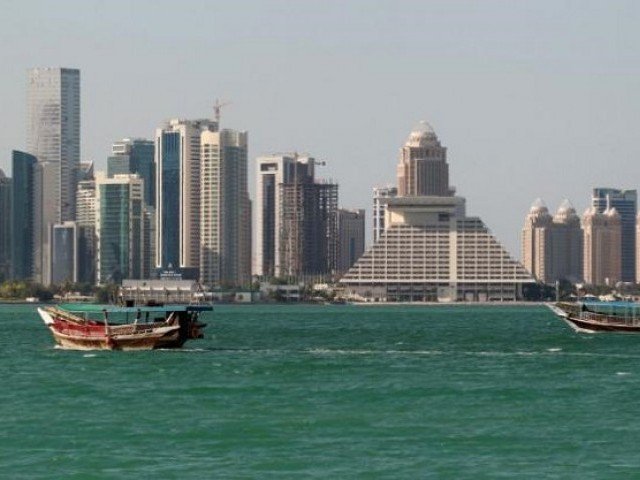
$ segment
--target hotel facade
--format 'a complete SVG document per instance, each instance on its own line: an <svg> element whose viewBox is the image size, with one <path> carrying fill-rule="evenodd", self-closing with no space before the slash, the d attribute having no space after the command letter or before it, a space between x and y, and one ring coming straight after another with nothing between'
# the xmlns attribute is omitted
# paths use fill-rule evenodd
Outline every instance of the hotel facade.
<svg viewBox="0 0 640 480"><path fill-rule="evenodd" d="M448 183L448 168L445 149L430 126L424 122L411 132L407 141L400 151L400 163L398 167L398 196L387 198L385 212L384 229L379 238L340 280L347 294L371 301L509 301L521 299L525 285L535 283L534 279L519 262L513 258L493 235L480 218L466 216L466 199L455 195Z"/></svg>

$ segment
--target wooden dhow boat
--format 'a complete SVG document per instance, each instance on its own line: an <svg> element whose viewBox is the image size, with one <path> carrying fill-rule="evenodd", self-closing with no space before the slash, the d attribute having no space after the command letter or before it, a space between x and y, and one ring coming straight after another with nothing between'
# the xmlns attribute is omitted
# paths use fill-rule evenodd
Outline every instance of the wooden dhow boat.
<svg viewBox="0 0 640 480"><path fill-rule="evenodd" d="M640 304L622 301L612 302L594 302L560 302L548 305L553 311L576 331L586 333L609 332L632 333L640 333Z"/></svg>
<svg viewBox="0 0 640 480"><path fill-rule="evenodd" d="M202 329L207 325L199 321L199 314L213 309L210 305L179 305L124 307L89 304L61 304L61 305L38 308L39 314L51 332L56 342L61 348L79 350L147 350L163 348L180 348L187 340L203 338Z"/></svg>

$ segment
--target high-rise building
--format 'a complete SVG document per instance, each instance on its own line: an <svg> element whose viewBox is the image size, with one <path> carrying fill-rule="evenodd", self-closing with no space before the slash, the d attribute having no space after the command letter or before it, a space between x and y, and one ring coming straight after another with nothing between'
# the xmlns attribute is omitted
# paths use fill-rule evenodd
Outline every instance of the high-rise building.
<svg viewBox="0 0 640 480"><path fill-rule="evenodd" d="M143 213L144 249L143 267L142 276L143 279L149 279L153 278L155 269L155 231L156 225L155 208L145 205Z"/></svg>
<svg viewBox="0 0 640 480"><path fill-rule="evenodd" d="M52 225L50 237L51 237L51 284L61 285L66 282L78 282L78 230L75 222L70 221Z"/></svg>
<svg viewBox="0 0 640 480"><path fill-rule="evenodd" d="M200 258L200 197L201 193L200 182L201 178L200 171L201 134L205 131L218 131L218 123L210 120L187 120L175 119L169 121L165 126L156 130L155 143L156 183L156 267L164 269L171 268L184 271L198 269Z"/></svg>
<svg viewBox="0 0 640 480"><path fill-rule="evenodd" d="M553 218L553 226L551 238L551 246L552 250L551 261L551 277L552 281L564 279L574 283L583 281L583 233L580 219L570 201L566 198L560 205L556 213Z"/></svg>
<svg viewBox="0 0 640 480"><path fill-rule="evenodd" d="M447 150L441 144L432 127L423 120L411 133L405 144L400 150L399 163L397 168L398 196L452 196L456 190L449 187L449 169L446 156Z"/></svg>
<svg viewBox="0 0 640 480"><path fill-rule="evenodd" d="M117 174L137 174L144 180L144 196L145 204L151 207L155 207L155 178L154 141L137 138L126 138L113 143L112 150L112 155L108 157L107 164L107 175L111 178Z"/></svg>
<svg viewBox="0 0 640 480"><path fill-rule="evenodd" d="M639 213L636 220L636 276L636 284L640 284L640 252L637 251L640 247L640 213Z"/></svg>
<svg viewBox="0 0 640 480"><path fill-rule="evenodd" d="M358 259L364 253L365 239L365 210L361 209L355 210L339 209L337 214L338 232L338 255L336 268L338 275L341 275L349 269Z"/></svg>
<svg viewBox="0 0 640 480"><path fill-rule="evenodd" d="M621 224L621 277L618 279L626 282L634 282L636 277L635 267L636 263L636 239L635 232L637 208L637 190L622 190L610 188L593 188L592 205L598 213L603 213L609 208L615 208L620 216Z"/></svg>
<svg viewBox="0 0 640 480"><path fill-rule="evenodd" d="M275 154L257 158L257 164L256 181L257 185L256 196L256 233L254 274L260 276L279 276L280 268L280 250L282 210L280 190L281 185L291 183L299 173L300 168L295 165L299 162L305 169L312 173L314 165L314 160L306 157L300 157L296 154Z"/></svg>
<svg viewBox="0 0 640 480"><path fill-rule="evenodd" d="M203 131L201 135L200 198L200 282L207 285L246 285L250 282L251 272L251 207L248 193L247 172L247 132L224 129L220 131Z"/></svg>
<svg viewBox="0 0 640 480"><path fill-rule="evenodd" d="M308 156L300 157L296 154L261 156L257 162L257 215L256 262L254 274L279 277L286 276L301 277L327 277L335 272L337 257L337 213L338 185L326 182L317 182L315 178L315 159Z"/></svg>
<svg viewBox="0 0 640 480"><path fill-rule="evenodd" d="M11 227L12 234L11 249L11 278L19 280L32 278L34 271L35 210L35 181L37 160L35 156L21 151L12 151L12 165L13 179Z"/></svg>
<svg viewBox="0 0 640 480"><path fill-rule="evenodd" d="M398 188L391 186L384 187L373 187L373 241L377 242L385 228L384 220L385 216L387 200L390 198L395 198L398 193Z"/></svg>
<svg viewBox="0 0 640 480"><path fill-rule="evenodd" d="M598 212L595 207L591 207L583 214L584 248L584 279L587 284L596 285L605 285L614 286L621 278L621 256L622 245L621 241L622 229L621 217L615 208L608 208L602 213Z"/></svg>
<svg viewBox="0 0 640 480"><path fill-rule="evenodd" d="M536 282L520 263L513 259L478 217L467 217L464 198L455 196L448 184L448 167L446 163L446 149L441 146L432 128L422 125L412 132L401 156L398 179L398 198L388 198L385 215L385 229L373 246L368 249L340 280L348 294L371 300L394 301L458 301L511 300L522 298L525 285Z"/></svg>
<svg viewBox="0 0 640 480"><path fill-rule="evenodd" d="M78 172L80 165L80 71L76 69L60 68L32 68L28 72L27 147L27 151L36 156L39 162L47 162L51 164L54 190L46 201L54 204L55 219L52 223L75 219L75 197Z"/></svg>
<svg viewBox="0 0 640 480"><path fill-rule="evenodd" d="M58 178L58 166L51 162L38 162L35 169L34 184L34 264L33 277L36 281L48 286L51 282L51 226L59 222L56 202L51 200L56 195Z"/></svg>
<svg viewBox="0 0 640 480"><path fill-rule="evenodd" d="M96 185L95 180L83 180L78 183L78 188L76 196L76 223L78 231L78 281L85 283L95 283L96 257Z"/></svg>
<svg viewBox="0 0 640 480"><path fill-rule="evenodd" d="M575 283L582 280L583 244L583 236L579 218L574 208L568 200L563 201L556 214L552 217L541 199L537 199L533 204L526 218L522 233L522 258L525 268L543 283L551 284L558 280L568 280Z"/></svg>
<svg viewBox="0 0 640 480"><path fill-rule="evenodd" d="M6 176L0 168L0 282L10 277L11 271L11 253L12 223L11 215L12 209L12 179Z"/></svg>
<svg viewBox="0 0 640 480"><path fill-rule="evenodd" d="M97 256L97 284L119 283L124 279L141 279L144 266L144 257L143 182L137 175L116 175L111 179L100 173L96 177L96 234Z"/></svg>
<svg viewBox="0 0 640 480"><path fill-rule="evenodd" d="M544 203L541 199L536 199L532 205L530 210L525 219L525 223L522 232L522 261L525 268L539 280L546 278L548 266L545 257L545 253L548 243L548 231L550 230L553 219Z"/></svg>

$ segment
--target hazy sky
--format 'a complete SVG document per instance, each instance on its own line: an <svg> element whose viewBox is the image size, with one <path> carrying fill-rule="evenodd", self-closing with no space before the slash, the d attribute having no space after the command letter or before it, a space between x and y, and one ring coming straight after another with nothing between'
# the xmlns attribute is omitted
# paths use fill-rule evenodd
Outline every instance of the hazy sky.
<svg viewBox="0 0 640 480"><path fill-rule="evenodd" d="M9 174L10 150L25 147L26 69L35 66L80 67L82 90L82 157L104 167L113 140L128 136L152 137L155 128L170 117L210 117L215 97L233 102L223 110L223 127L249 130L251 173L256 155L278 151L306 151L327 162L319 174L339 182L341 206L370 209L372 186L394 183L398 151L412 127L421 119L430 121L448 152L452 183L467 200L469 214L479 215L517 257L524 214L536 197L543 197L552 211L567 196L581 212L587 207L592 186L640 188L640 1L384 1L101 1L3 1L0 22L0 88L3 121L0 133L0 166Z"/></svg>

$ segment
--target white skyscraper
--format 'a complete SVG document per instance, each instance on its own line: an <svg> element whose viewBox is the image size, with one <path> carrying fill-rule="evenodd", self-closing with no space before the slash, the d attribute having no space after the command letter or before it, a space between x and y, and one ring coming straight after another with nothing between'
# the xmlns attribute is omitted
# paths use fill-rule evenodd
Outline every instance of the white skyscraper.
<svg viewBox="0 0 640 480"><path fill-rule="evenodd" d="M75 219L75 196L78 171L80 166L80 71L76 69L58 68L33 68L28 71L27 140L27 151L36 156L39 162L49 162L55 170L55 186L54 196L47 197L47 202L54 202L55 218L48 223L60 222Z"/></svg>
<svg viewBox="0 0 640 480"><path fill-rule="evenodd" d="M251 207L248 193L247 170L247 132L224 129L219 132L203 131L201 135L200 198L200 282L207 285L245 285L250 281L251 271Z"/></svg>
<svg viewBox="0 0 640 480"><path fill-rule="evenodd" d="M155 137L156 187L156 266L160 268L195 269L199 268L200 252L200 155L201 149L200 140L202 132L207 131L217 132L218 128L217 122L205 119L195 120L172 119L164 127L157 129Z"/></svg>

